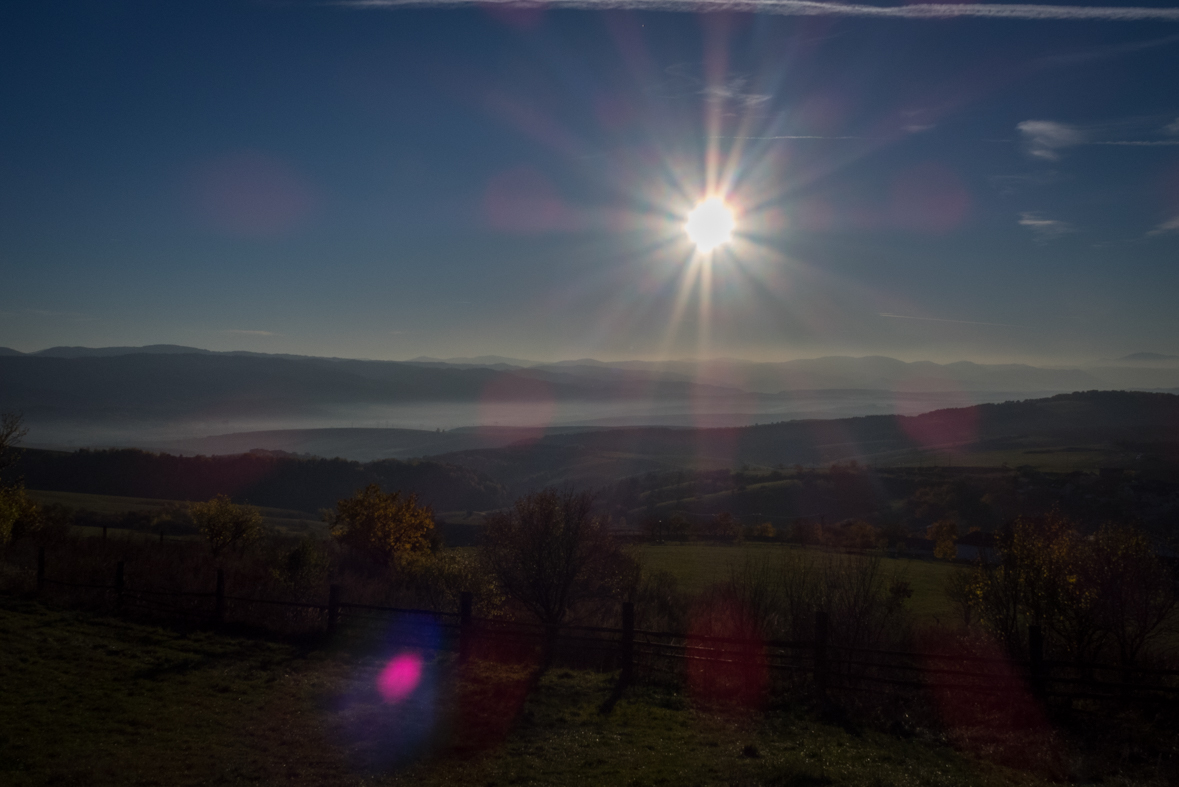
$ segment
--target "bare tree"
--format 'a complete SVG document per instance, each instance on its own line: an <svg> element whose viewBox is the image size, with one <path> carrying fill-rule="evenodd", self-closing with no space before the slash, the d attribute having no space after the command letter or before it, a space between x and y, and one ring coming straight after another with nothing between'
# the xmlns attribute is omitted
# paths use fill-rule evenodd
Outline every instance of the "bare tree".
<svg viewBox="0 0 1179 787"><path fill-rule="evenodd" d="M1119 663L1124 666L1133 666L1151 642L1166 635L1179 601L1173 577L1155 555L1145 534L1128 526L1105 526L1094 537L1096 557L1096 592L1106 628L1116 644Z"/></svg>
<svg viewBox="0 0 1179 787"><path fill-rule="evenodd" d="M565 622L572 611L617 598L633 572L633 564L617 545L604 521L593 514L593 499L591 494L546 490L519 498L510 508L489 518L481 551L482 560L507 596L525 608L547 627L554 628Z"/></svg>
<svg viewBox="0 0 1179 787"><path fill-rule="evenodd" d="M23 419L20 414L11 412L0 413L0 473L16 463L18 455L16 447L27 433L27 428L23 427Z"/></svg>

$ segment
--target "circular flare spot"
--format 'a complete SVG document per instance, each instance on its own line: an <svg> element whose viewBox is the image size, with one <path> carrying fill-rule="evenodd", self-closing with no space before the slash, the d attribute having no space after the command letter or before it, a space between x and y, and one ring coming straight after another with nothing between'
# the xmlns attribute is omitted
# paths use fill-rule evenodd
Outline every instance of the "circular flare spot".
<svg viewBox="0 0 1179 787"><path fill-rule="evenodd" d="M386 703L395 704L403 700L411 694L420 682L422 671L422 662L420 657L414 654L402 654L393 658L382 670L377 681L377 689Z"/></svg>

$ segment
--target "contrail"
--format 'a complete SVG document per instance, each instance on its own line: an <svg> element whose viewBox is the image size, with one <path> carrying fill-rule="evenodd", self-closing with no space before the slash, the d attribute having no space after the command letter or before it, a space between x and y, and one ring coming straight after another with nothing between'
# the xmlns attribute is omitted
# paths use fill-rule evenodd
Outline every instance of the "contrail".
<svg viewBox="0 0 1179 787"><path fill-rule="evenodd" d="M330 5L354 8L391 9L406 7L437 7L490 6L596 10L622 9L635 10L696 12L730 11L792 16L830 16L923 19L942 19L960 17L1029 20L1167 21L1179 23L1179 8L1123 7L980 3L948 4L917 4L894 6L881 6L861 4L840 4L810 0L338 0Z"/></svg>

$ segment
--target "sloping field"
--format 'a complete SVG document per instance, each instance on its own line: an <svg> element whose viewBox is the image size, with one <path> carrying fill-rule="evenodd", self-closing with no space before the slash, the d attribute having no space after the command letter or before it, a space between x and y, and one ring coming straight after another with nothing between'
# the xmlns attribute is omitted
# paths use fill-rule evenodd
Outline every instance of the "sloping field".
<svg viewBox="0 0 1179 787"><path fill-rule="evenodd" d="M1041 785L1030 775L964 756L947 745L822 724L799 708L734 713L705 711L671 688L636 687L611 704L612 675L554 670L535 683L527 670L478 664L460 676L447 657L424 657L413 688L398 701L384 701L375 684L397 649L360 642L328 650L195 631L187 633L72 612L62 612L0 596L0 681L0 783L14 787L57 784L136 785L282 784L287 785L682 785Z"/></svg>

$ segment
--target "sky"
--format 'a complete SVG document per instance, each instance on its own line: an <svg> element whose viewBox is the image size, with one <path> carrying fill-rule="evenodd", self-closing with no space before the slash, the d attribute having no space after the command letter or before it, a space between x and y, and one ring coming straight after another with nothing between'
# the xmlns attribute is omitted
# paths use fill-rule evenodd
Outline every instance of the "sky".
<svg viewBox="0 0 1179 787"><path fill-rule="evenodd" d="M379 2L62 2L3 3L0 25L0 345L28 352L56 345L111 346L169 343L208 348L388 359L494 354L535 360L720 357L778 360L836 354L1068 364L1144 351L1179 354L1179 10L1165 5L828 5L805 2L716 3L576 0L526 8L491 2L438 6ZM683 229L688 211L710 195L723 199L735 216L734 240L707 254L695 250Z"/></svg>

